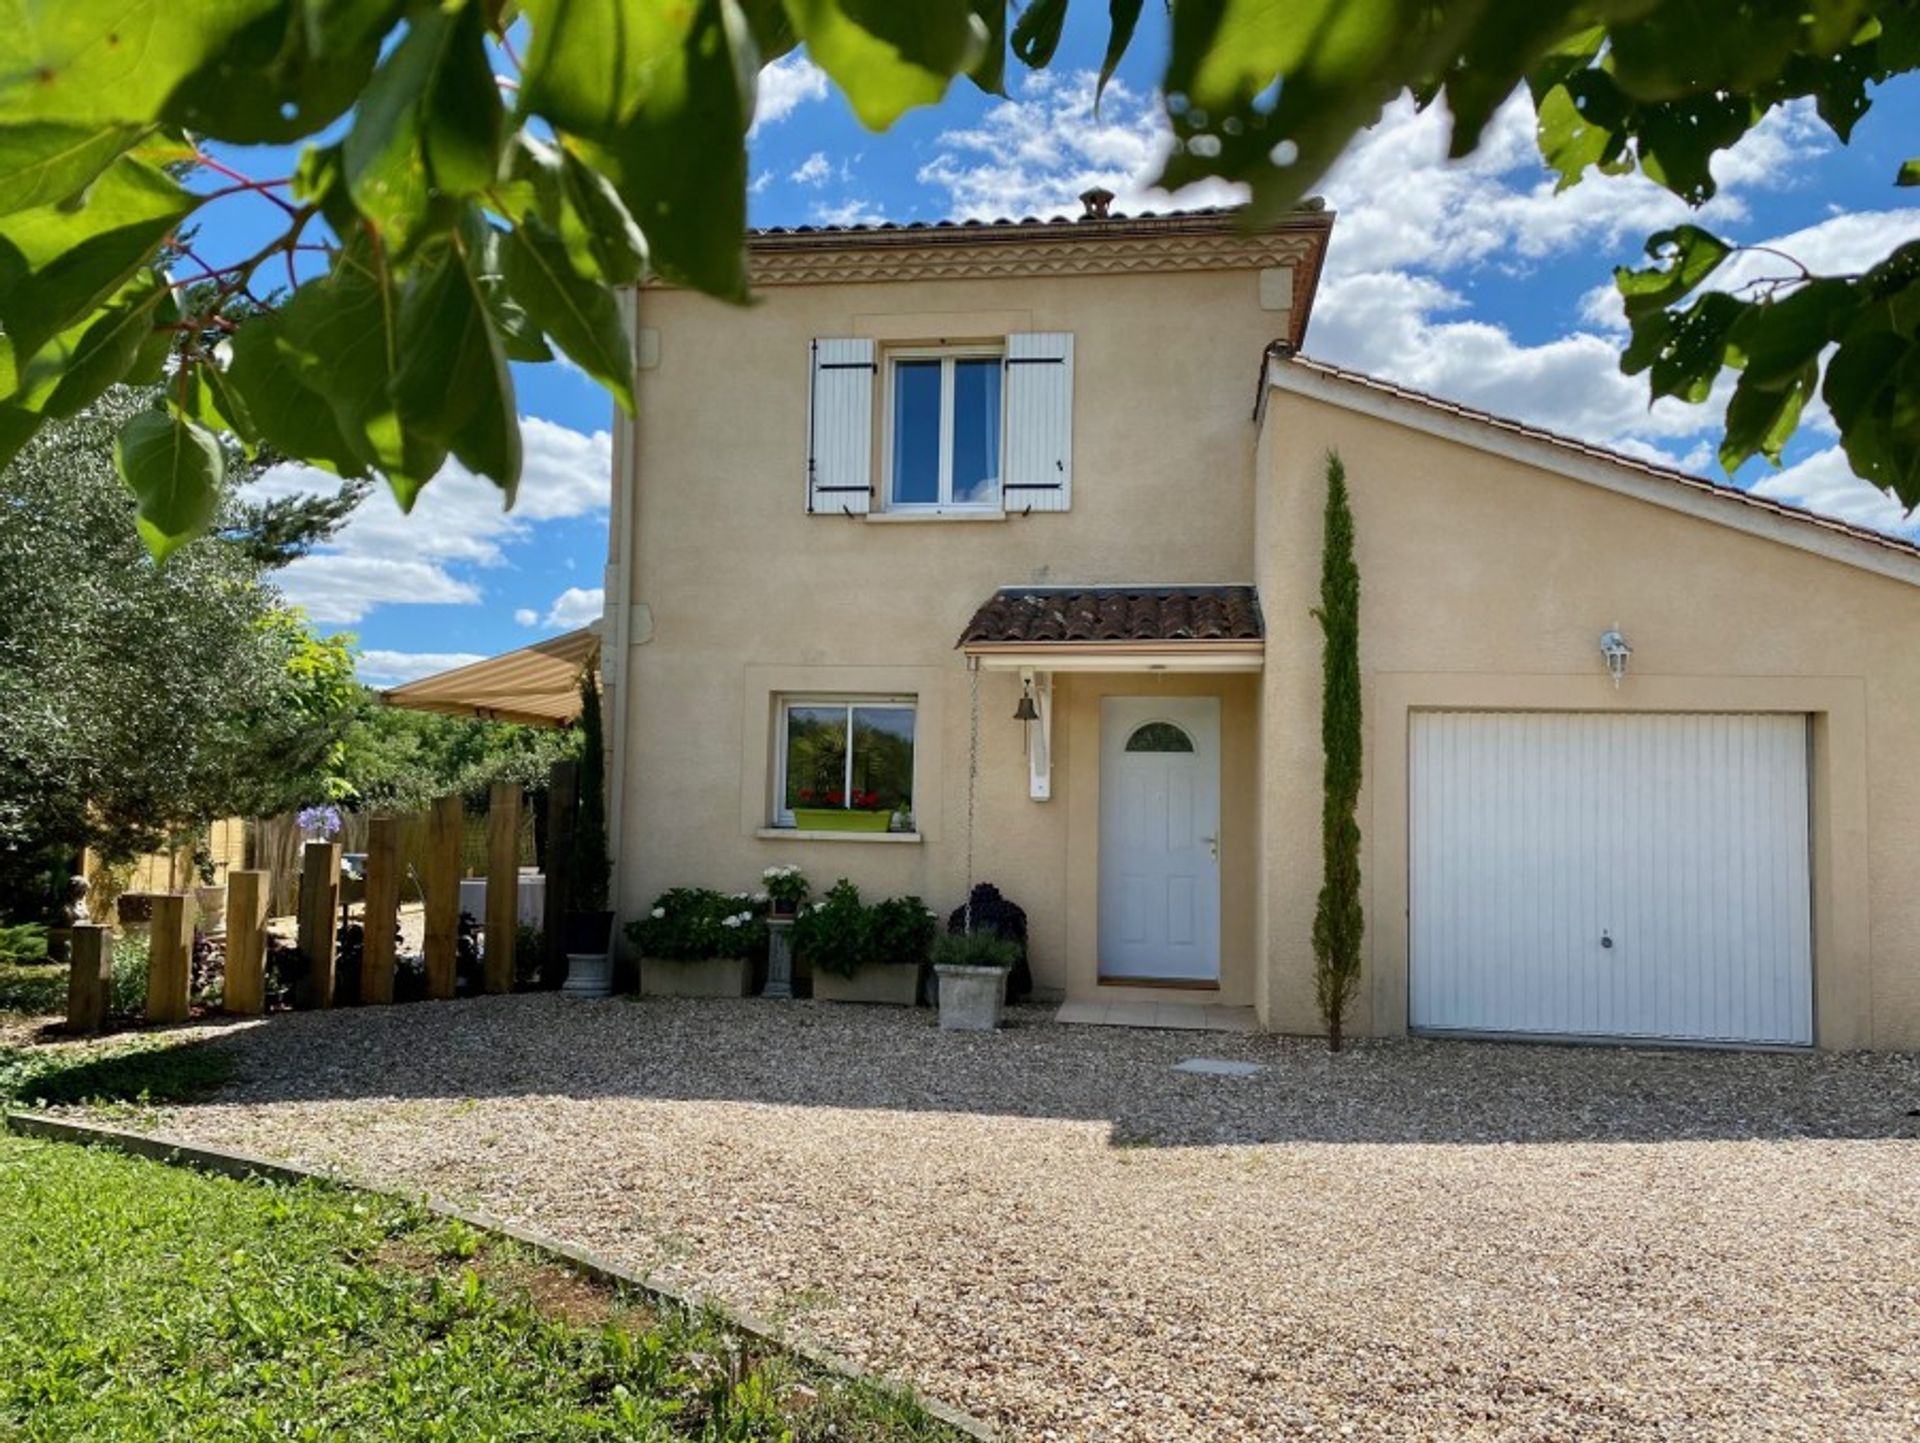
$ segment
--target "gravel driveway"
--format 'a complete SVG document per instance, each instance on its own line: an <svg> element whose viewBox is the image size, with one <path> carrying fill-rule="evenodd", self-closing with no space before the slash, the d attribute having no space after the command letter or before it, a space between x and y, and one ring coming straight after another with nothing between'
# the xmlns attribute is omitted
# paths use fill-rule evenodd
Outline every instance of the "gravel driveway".
<svg viewBox="0 0 1920 1443"><path fill-rule="evenodd" d="M585 1243L679 1284L716 1292L1032 1439L1914 1439L1920 1431L1920 1058L1642 1051L1408 1042L1359 1046L1342 1057L1287 1039L1054 1026L1036 1009L999 1035L939 1034L925 1012L760 1002L571 1001L535 996L278 1018L226 1033L240 1077L217 1103L169 1112L165 1130L443 1194ZM1198 1055L1263 1063L1252 1079L1175 1073L1172 1064Z"/></svg>

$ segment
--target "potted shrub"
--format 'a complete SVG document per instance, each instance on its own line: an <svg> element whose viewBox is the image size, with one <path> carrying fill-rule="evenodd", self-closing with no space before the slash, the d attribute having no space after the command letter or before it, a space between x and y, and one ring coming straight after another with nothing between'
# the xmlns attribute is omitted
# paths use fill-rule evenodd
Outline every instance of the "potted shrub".
<svg viewBox="0 0 1920 1443"><path fill-rule="evenodd" d="M568 962L564 990L569 996L608 996L612 989L611 937L614 915L607 904L610 874L606 820L604 739L599 686L591 663L579 674L581 745L577 776L578 793L572 842L565 860L567 910L562 919L562 948Z"/></svg>
<svg viewBox="0 0 1920 1443"><path fill-rule="evenodd" d="M798 865L774 865L763 870L762 877L766 896L770 904L772 915L776 917L796 917L810 890L807 880Z"/></svg>
<svg viewBox="0 0 1920 1443"><path fill-rule="evenodd" d="M818 1000L913 1005L917 1000L921 977L936 930L934 916L917 896L888 899L868 908L861 903L857 887L843 878L793 924L795 959L811 968L814 997Z"/></svg>
<svg viewBox="0 0 1920 1443"><path fill-rule="evenodd" d="M755 958L765 944L765 924L748 903L718 892L699 888L675 888L658 897L647 915L629 924L625 933L639 959L640 992L646 996L742 997L750 994Z"/></svg>
<svg viewBox="0 0 1920 1443"><path fill-rule="evenodd" d="M1026 953L1027 919L1024 910L1003 895L994 884L982 882L973 887L969 903L955 908L948 919L947 930L952 933L983 932L999 937L1016 945L1018 956L1008 974L1007 1001L1016 1002L1032 991L1031 974Z"/></svg>
<svg viewBox="0 0 1920 1443"><path fill-rule="evenodd" d="M933 946L934 969L938 978L939 1026L945 1030L994 1030L1000 1026L1009 972L1021 955L1018 945L985 931L940 934Z"/></svg>

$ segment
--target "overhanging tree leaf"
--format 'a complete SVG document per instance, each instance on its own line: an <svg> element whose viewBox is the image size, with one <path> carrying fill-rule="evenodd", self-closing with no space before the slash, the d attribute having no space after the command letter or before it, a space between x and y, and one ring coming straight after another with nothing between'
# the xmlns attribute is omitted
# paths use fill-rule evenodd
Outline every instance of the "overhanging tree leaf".
<svg viewBox="0 0 1920 1443"><path fill-rule="evenodd" d="M974 16L983 32L978 55L966 71L975 85L985 93L998 96L1005 94L1005 65L1008 40L1006 20L1007 0L971 0Z"/></svg>
<svg viewBox="0 0 1920 1443"><path fill-rule="evenodd" d="M1095 100L1097 110L1099 101L1131 44L1142 7L1142 0L1110 0L1110 26L1109 37L1096 83Z"/></svg>
<svg viewBox="0 0 1920 1443"><path fill-rule="evenodd" d="M1614 275L1629 319L1679 303L1710 276L1733 251L1733 246L1698 226L1683 225L1657 233L1646 242L1646 253L1660 263L1639 272L1618 267Z"/></svg>
<svg viewBox="0 0 1920 1443"><path fill-rule="evenodd" d="M155 330L156 323L170 322L179 315L170 290L152 273L142 275L108 306L43 346L37 355L18 370L14 391L3 403L43 418L70 417L118 381L146 381L147 376L129 376L145 352L150 364L165 352L166 334Z"/></svg>
<svg viewBox="0 0 1920 1443"><path fill-rule="evenodd" d="M423 235L453 224L449 200L484 189L494 180L505 124L485 52L477 0L453 10L437 7L414 11L406 36L381 65L365 93L341 150L341 172L355 207L383 233L392 248L403 253Z"/></svg>
<svg viewBox="0 0 1920 1443"><path fill-rule="evenodd" d="M577 268L612 285L632 284L639 279L647 262L646 238L613 187L601 174L567 150L562 152L560 176L563 200L559 218L560 233Z"/></svg>
<svg viewBox="0 0 1920 1443"><path fill-rule="evenodd" d="M256 21L282 7L288 0L118 0L110 5L81 0L10 0L0 8L0 120L37 120L87 126L125 122L138 125L157 121L174 90Z"/></svg>
<svg viewBox="0 0 1920 1443"><path fill-rule="evenodd" d="M1067 0L1031 0L1020 16L1013 29L1011 41L1015 55L1023 63L1032 68L1043 68L1050 63L1060 40L1067 13Z"/></svg>
<svg viewBox="0 0 1920 1443"><path fill-rule="evenodd" d="M575 273L565 243L538 218L528 218L504 242L504 266L507 285L535 323L587 373L607 386L629 413L633 408L631 356L618 306L608 289Z"/></svg>
<svg viewBox="0 0 1920 1443"><path fill-rule="evenodd" d="M365 444L354 444L343 433L328 398L306 384L312 365L306 337L299 335L299 317L289 324L286 313L294 303L282 310L253 317L240 327L231 342L231 358L221 382L211 384L206 403L231 422L250 448L270 447L281 454L347 477L365 476L368 467ZM305 288L293 300L301 302Z"/></svg>
<svg viewBox="0 0 1920 1443"><path fill-rule="evenodd" d="M53 122L18 122L0 125L0 216L65 201L82 190L141 134L140 127L127 124L76 124Z"/></svg>
<svg viewBox="0 0 1920 1443"><path fill-rule="evenodd" d="M11 342L17 365L31 358L45 342L106 302L139 270L151 263L163 241L199 202L162 171L134 157L122 155L99 176L79 206L42 206L0 218L0 322Z"/></svg>
<svg viewBox="0 0 1920 1443"><path fill-rule="evenodd" d="M1806 370L1839 335L1843 326L1859 302L1857 288L1839 278L1818 278L1798 287L1779 300L1765 299L1748 306L1728 339L1742 357L1743 383L1762 388L1776 388L1798 383Z"/></svg>
<svg viewBox="0 0 1920 1443"><path fill-rule="evenodd" d="M1758 386L1743 376L1728 404L1719 461L1729 475L1754 454L1763 454L1776 465L1780 462L1783 450L1818 382L1818 366L1810 362L1783 384L1770 387Z"/></svg>
<svg viewBox="0 0 1920 1443"><path fill-rule="evenodd" d="M321 130L347 111L360 96L379 58L382 39L404 10L403 0L279 0L210 51L203 63L181 79L160 111L163 118L205 136L242 144L284 144Z"/></svg>
<svg viewBox="0 0 1920 1443"><path fill-rule="evenodd" d="M746 180L744 138L752 117L756 61L744 18L734 0L703 0L677 7L624 5L617 0L531 0L527 9L535 31L522 92L522 106L581 142L582 157L606 174L645 236L652 263L664 276L719 296L741 300L747 294L743 243Z"/></svg>
<svg viewBox="0 0 1920 1443"><path fill-rule="evenodd" d="M137 500L137 527L156 560L164 561L177 547L206 529L214 514L225 469L224 453L212 431L174 412L148 411L135 416L120 430L115 443L115 465Z"/></svg>
<svg viewBox="0 0 1920 1443"><path fill-rule="evenodd" d="M469 469L497 482L510 506L519 480L521 455L513 388L500 340L493 327L472 262L477 238L469 231L445 241L436 261L401 302L397 338L399 365L393 378L392 395L400 426L450 450ZM415 495L397 486L402 507L410 507Z"/></svg>
<svg viewBox="0 0 1920 1443"><path fill-rule="evenodd" d="M788 11L810 57L841 86L860 121L871 129L884 130L910 108L939 101L952 78L977 64L989 45L989 30L966 0L920 0L914 4L900 4L893 0L787 0Z"/></svg>

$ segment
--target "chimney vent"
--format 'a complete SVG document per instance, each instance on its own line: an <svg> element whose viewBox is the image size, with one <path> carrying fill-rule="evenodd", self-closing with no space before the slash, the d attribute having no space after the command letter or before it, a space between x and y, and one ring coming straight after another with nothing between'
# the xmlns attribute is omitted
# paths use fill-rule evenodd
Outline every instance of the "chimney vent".
<svg viewBox="0 0 1920 1443"><path fill-rule="evenodd" d="M1100 187L1094 187L1082 193L1079 198L1083 201L1084 210L1081 219L1103 219L1109 217L1109 208L1115 197L1113 192Z"/></svg>

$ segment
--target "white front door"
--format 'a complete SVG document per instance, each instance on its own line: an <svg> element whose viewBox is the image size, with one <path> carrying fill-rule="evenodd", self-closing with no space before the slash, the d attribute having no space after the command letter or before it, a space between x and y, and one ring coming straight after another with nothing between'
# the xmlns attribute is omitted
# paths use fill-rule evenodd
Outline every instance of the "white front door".
<svg viewBox="0 0 1920 1443"><path fill-rule="evenodd" d="M1219 974L1220 703L1213 697L1107 697L1102 702L1099 946L1100 976L1110 979L1217 982Z"/></svg>

